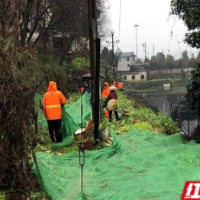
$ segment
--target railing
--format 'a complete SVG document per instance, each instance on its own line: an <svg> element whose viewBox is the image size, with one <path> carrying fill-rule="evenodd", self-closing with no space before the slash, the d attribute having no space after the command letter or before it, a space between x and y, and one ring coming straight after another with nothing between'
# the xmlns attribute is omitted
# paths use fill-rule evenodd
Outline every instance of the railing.
<svg viewBox="0 0 200 200"><path fill-rule="evenodd" d="M190 109L184 104L179 104L181 105L173 106L172 109L171 116L173 120L173 121L177 122L177 124L181 131L185 134L189 136L191 136L196 127L200 124L200 120L198 115L197 115Z"/></svg>

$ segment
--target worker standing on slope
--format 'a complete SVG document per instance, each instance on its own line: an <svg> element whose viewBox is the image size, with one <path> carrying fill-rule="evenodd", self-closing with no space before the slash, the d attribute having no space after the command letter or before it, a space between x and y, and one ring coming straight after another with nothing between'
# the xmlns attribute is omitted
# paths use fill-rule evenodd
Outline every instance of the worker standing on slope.
<svg viewBox="0 0 200 200"><path fill-rule="evenodd" d="M123 89L123 83L122 82L118 82L118 87L121 92Z"/></svg>
<svg viewBox="0 0 200 200"><path fill-rule="evenodd" d="M116 87L117 87L116 81L114 79L112 85Z"/></svg>
<svg viewBox="0 0 200 200"><path fill-rule="evenodd" d="M118 116L118 109L117 94L115 92L116 88L117 89L116 87L112 85L112 86L109 87L110 91L111 91L106 100L108 111L109 109L109 121L112 122L112 111L114 111L116 119L116 120L120 120L120 118Z"/></svg>
<svg viewBox="0 0 200 200"><path fill-rule="evenodd" d="M43 100L43 104L42 102L43 107L43 111L45 116L47 120L50 138L51 138L52 142L61 142L62 140L62 135L60 131L62 119L62 112L61 107L66 104L66 99L64 95L63 95L61 91L57 90L57 86L55 82L51 81L49 83L48 90L44 95Z"/></svg>
<svg viewBox="0 0 200 200"><path fill-rule="evenodd" d="M108 82L104 82L104 85L103 90L101 95L104 99L105 97L105 102L110 92L109 87L109 83ZM110 116L109 115L109 113L106 106L104 109L105 114L103 115L106 117Z"/></svg>

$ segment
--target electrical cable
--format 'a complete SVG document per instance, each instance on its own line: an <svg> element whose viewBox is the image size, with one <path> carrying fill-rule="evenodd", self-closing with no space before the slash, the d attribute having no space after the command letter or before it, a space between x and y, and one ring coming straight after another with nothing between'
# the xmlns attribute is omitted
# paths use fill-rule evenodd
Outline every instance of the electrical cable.
<svg viewBox="0 0 200 200"><path fill-rule="evenodd" d="M171 38L168 44L166 49L168 49L170 44L171 44L171 43L173 36L173 29L177 21L177 17L175 17L172 27L170 32L170 36Z"/></svg>

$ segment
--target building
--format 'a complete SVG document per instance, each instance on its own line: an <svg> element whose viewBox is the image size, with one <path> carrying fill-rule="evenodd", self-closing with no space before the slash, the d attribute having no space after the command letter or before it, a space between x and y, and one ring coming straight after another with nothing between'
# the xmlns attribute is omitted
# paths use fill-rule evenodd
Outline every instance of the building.
<svg viewBox="0 0 200 200"><path fill-rule="evenodd" d="M121 53L118 64L117 70L118 72L121 71L128 71L130 70L130 66L134 64L135 64L135 54L132 52L124 52L122 53Z"/></svg>
<svg viewBox="0 0 200 200"><path fill-rule="evenodd" d="M123 80L132 81L136 81L147 80L147 69L146 64L142 63L143 64L136 64L135 61L135 54L132 52L123 52L125 53L121 53L117 68L118 74L120 74Z"/></svg>
<svg viewBox="0 0 200 200"><path fill-rule="evenodd" d="M136 72L130 71L124 71L118 72L121 76L123 80L130 81L140 81L147 80L147 71L143 70L145 71L136 71L138 72L134 71Z"/></svg>

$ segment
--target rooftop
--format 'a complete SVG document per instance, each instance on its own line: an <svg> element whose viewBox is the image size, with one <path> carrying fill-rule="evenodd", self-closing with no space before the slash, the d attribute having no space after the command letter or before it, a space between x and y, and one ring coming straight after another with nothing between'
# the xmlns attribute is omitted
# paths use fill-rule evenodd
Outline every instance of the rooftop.
<svg viewBox="0 0 200 200"><path fill-rule="evenodd" d="M136 55L132 52L122 52L120 56L121 58L126 57L134 56Z"/></svg>

